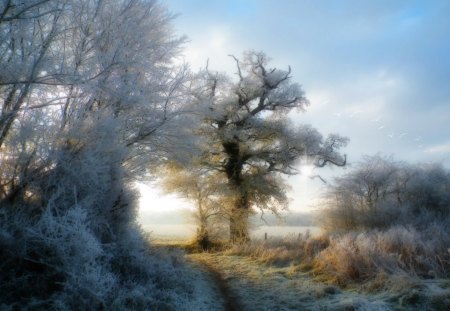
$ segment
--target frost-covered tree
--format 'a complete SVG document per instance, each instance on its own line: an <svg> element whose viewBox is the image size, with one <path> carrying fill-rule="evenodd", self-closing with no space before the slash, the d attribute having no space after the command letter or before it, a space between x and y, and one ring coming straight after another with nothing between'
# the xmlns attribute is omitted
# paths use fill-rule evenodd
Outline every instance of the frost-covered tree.
<svg viewBox="0 0 450 311"><path fill-rule="evenodd" d="M164 7L153 1L110 0L62 1L3 1L0 7L0 67L0 144L3 153L2 162L11 164L12 170L5 170L2 175L0 201L11 202L19 198L24 193L34 193L39 191L29 191L29 182L44 171L49 174L49 167L58 168L60 150L74 157L89 149L90 143L88 133L95 133L97 125L105 130L115 142L116 152L109 146L111 159L120 154L120 158L113 161L123 172L112 177L116 181L129 181L147 174L145 167L164 151L159 129L163 128L178 104L176 100L186 70L172 66L172 60L178 53L181 40L173 36L170 26L171 16ZM115 193L123 192L119 189Z"/></svg>
<svg viewBox="0 0 450 311"><path fill-rule="evenodd" d="M150 0L0 0L0 250L0 309L66 310L73 309L143 310L168 308L166 303L173 303L173 309L181 309L186 300L180 273L169 258L162 259L155 253L151 254L135 220L137 209L134 181L149 174L146 169L168 149L162 136L170 132L166 127L178 106L179 86L184 80L185 69L172 66L182 41L173 34L170 23L172 16L159 2Z"/></svg>
<svg viewBox="0 0 450 311"><path fill-rule="evenodd" d="M286 115L294 109L303 111L308 104L300 85L291 81L291 70L282 70L268 67L268 58L264 53L248 52L242 61L233 56L237 66L237 82L221 74L211 72L207 69L200 72L192 87L193 106L200 118L200 125L195 134L202 138L200 148L201 165L217 172L227 179L228 199L230 206L230 240L235 241L248 239L248 217L254 207L275 212L287 205L286 185L282 178L283 175L291 175L297 172L296 165L300 159L306 159L319 168L329 164L344 166L347 159L337 151L347 144L347 139L334 134L325 138L314 128L309 125L294 125Z"/></svg>
<svg viewBox="0 0 450 311"><path fill-rule="evenodd" d="M222 201L221 190L222 186L226 181L225 179L204 167L198 166L194 167L192 166L186 167L175 162L171 162L159 168L158 175L164 189L169 192L176 192L182 197L192 201L194 205L194 210L193 214L195 221L198 226L197 230L196 243L204 249L208 248L210 243L211 237L215 235L218 226L220 227L223 220L227 218L226 210Z"/></svg>

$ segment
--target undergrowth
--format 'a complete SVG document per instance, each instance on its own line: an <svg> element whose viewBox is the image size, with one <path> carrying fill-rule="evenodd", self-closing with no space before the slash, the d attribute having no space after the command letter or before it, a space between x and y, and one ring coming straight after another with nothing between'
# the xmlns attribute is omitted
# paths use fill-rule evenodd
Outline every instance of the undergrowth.
<svg viewBox="0 0 450 311"><path fill-rule="evenodd" d="M250 256L263 263L280 266L291 266L298 271L306 271L320 280L344 286L354 283L361 283L378 279L383 275L403 275L428 279L437 278L448 278L450 274L450 253L448 249L450 237L439 225L431 225L427 230L419 231L410 227L397 226L384 230L372 230L364 232L353 231L345 233L331 235L313 236L307 234L291 235L284 238L273 238L266 240L257 240L250 243L235 244L224 252L228 255Z"/></svg>

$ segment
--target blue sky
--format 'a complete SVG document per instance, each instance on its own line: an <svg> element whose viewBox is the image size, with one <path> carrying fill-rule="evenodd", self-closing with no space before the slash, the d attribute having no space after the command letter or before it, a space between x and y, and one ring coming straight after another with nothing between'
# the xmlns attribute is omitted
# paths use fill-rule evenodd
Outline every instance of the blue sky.
<svg viewBox="0 0 450 311"><path fill-rule="evenodd" d="M233 54L239 56L247 49L262 50L272 58L274 66L286 68L289 64L292 68L294 80L302 85L311 104L306 113L291 116L296 123L309 123L325 134L336 132L350 138L350 143L346 150L351 164L359 161L363 155L372 155L378 152L393 156L397 160L416 162L438 161L450 168L450 1L327 1L259 0L201 1L163 0L172 13L181 14L173 21L176 33L186 35L189 39L185 51L185 59L195 69L203 66L209 57L210 68L235 73L234 62L226 55ZM294 199L291 208L302 210L312 205L321 190L320 182L308 180L303 177L293 177L291 181ZM321 172L327 176L338 175L344 171L336 170Z"/></svg>

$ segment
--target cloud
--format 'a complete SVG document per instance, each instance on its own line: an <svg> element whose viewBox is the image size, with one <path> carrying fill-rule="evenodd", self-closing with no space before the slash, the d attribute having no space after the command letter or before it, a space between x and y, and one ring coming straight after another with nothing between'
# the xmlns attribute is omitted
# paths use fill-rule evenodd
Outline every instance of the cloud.
<svg viewBox="0 0 450 311"><path fill-rule="evenodd" d="M437 154L441 154L450 153L450 142L447 142L447 143L435 145L431 146L424 150L425 153Z"/></svg>
<svg viewBox="0 0 450 311"><path fill-rule="evenodd" d="M236 48L233 48L236 44L231 35L231 30L226 26L215 26L203 31L201 36L192 36L191 41L184 52L186 60L191 64L191 68L194 70L205 67L208 61L210 69L229 72L234 72L235 68L234 62L232 60L228 55L233 53Z"/></svg>

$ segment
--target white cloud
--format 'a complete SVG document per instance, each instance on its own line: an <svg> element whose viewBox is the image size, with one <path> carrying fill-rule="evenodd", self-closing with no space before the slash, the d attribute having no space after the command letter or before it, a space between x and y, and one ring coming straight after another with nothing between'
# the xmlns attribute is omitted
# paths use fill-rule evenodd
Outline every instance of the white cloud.
<svg viewBox="0 0 450 311"><path fill-rule="evenodd" d="M202 32L198 32L190 36L190 41L186 44L186 48L183 54L187 62L190 63L192 69L195 71L201 68L204 68L209 59L209 68L212 70L224 71L230 74L235 72L235 64L227 54L238 52L240 55L242 49L236 41L232 39L230 27L224 26L215 26L213 27L209 27Z"/></svg>
<svg viewBox="0 0 450 311"><path fill-rule="evenodd" d="M432 154L439 154L446 153L450 153L450 142L446 142L448 143L434 145L424 150L424 152Z"/></svg>

